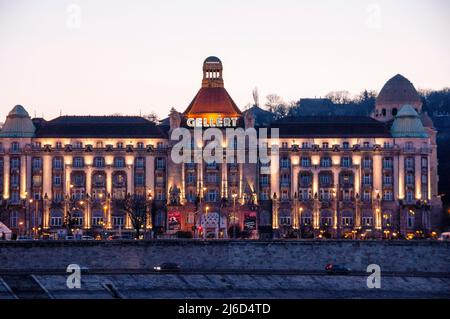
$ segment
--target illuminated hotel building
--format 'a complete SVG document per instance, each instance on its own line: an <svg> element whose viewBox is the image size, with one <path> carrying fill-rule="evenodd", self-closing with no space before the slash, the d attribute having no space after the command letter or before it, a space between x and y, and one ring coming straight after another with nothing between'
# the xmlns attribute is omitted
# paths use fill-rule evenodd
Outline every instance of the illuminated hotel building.
<svg viewBox="0 0 450 319"><path fill-rule="evenodd" d="M82 229L85 234L112 234L132 232L131 219L114 203L128 194L139 194L154 201L146 227L163 236L175 236L179 231L191 232L194 237L305 238L320 237L347 238L392 237L432 233L439 228L442 208L438 192L436 131L431 120L422 109L422 103L413 85L404 77L397 75L387 82L377 98L375 110L369 115L356 115L301 116L273 121L271 114L255 106L244 112L239 109L224 87L222 63L217 57L209 57L204 62L202 87L183 113L172 110L169 118L157 124L137 116L61 116L52 120L30 117L22 105L15 106L9 114L0 132L0 190L2 194L3 222L18 234L30 234L34 232L55 233L64 228L68 209L78 219L75 228ZM187 127L190 118L237 118L236 125L243 128L279 128L279 138L267 143L279 145L279 155L267 164L234 163L173 163L170 150L176 142L170 140L171 132L178 127Z"/></svg>

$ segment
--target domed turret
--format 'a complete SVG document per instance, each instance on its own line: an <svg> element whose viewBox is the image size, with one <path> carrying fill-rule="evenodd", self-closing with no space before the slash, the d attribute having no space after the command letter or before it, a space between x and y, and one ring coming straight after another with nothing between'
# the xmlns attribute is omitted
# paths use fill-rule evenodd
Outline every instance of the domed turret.
<svg viewBox="0 0 450 319"><path fill-rule="evenodd" d="M224 83L222 75L223 69L222 63L220 59L214 56L210 56L203 62L203 72L202 87L186 110L185 110L184 115L188 117L200 117L215 118L219 116L223 116L236 117L241 115L241 112L224 87Z"/></svg>
<svg viewBox="0 0 450 319"><path fill-rule="evenodd" d="M33 137L35 132L35 127L28 113L22 105L16 105L9 113L3 126L0 132L0 137L11 137L16 138Z"/></svg>
<svg viewBox="0 0 450 319"><path fill-rule="evenodd" d="M421 113L422 106L422 102L420 97L412 83L402 75L398 74L386 82L379 94L376 100L376 105L373 117L378 120L383 121L388 121L395 117L398 112L403 106L407 104L411 106L419 113Z"/></svg>
<svg viewBox="0 0 450 319"><path fill-rule="evenodd" d="M398 138L424 138L429 137L421 121L419 116L414 108L410 105L404 105L401 109L396 116L391 128L391 133L393 137Z"/></svg>

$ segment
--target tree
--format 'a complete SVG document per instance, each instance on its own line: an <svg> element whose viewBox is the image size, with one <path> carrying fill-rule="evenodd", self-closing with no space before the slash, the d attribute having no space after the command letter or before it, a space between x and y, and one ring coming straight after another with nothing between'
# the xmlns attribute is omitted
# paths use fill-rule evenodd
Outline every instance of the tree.
<svg viewBox="0 0 450 319"><path fill-rule="evenodd" d="M325 97L329 99L334 103L339 104L347 104L351 101L351 97L349 92L345 90L340 90L342 91L333 91L328 93Z"/></svg>
<svg viewBox="0 0 450 319"><path fill-rule="evenodd" d="M265 105L267 110L273 113L277 107L281 106L279 105L284 105L284 103L283 99L279 96L275 94L270 94L266 96L266 103Z"/></svg>
<svg viewBox="0 0 450 319"><path fill-rule="evenodd" d="M78 201L74 199L70 199L66 198L66 201L68 201L68 205L63 225L67 230L67 235L72 235L72 229L76 226L78 225L78 221L79 217L75 215L77 214L77 213L83 210L83 201ZM54 203L54 208L61 208L59 204Z"/></svg>
<svg viewBox="0 0 450 319"><path fill-rule="evenodd" d="M0 222L5 222L8 215L10 211L10 206L9 208L8 201L6 200L0 200Z"/></svg>
<svg viewBox="0 0 450 319"><path fill-rule="evenodd" d="M135 230L135 238L139 239L141 229L146 226L147 220L147 213L149 209L153 211L152 201L148 200L143 196L127 194L124 200L119 201L118 206L122 207L131 221L133 229Z"/></svg>
<svg viewBox="0 0 450 319"><path fill-rule="evenodd" d="M148 120L153 123L157 124L159 123L159 119L158 115L154 112L152 112L146 115L143 115L143 119L144 118Z"/></svg>

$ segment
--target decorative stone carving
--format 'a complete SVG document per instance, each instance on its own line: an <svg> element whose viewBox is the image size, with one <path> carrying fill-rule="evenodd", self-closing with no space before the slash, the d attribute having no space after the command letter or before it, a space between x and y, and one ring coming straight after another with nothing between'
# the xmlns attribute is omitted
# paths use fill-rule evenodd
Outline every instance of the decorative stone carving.
<svg viewBox="0 0 450 319"><path fill-rule="evenodd" d="M245 112L244 122L245 124L245 129L252 128L254 128L255 124L255 120L254 115L252 110L247 110L249 111Z"/></svg>
<svg viewBox="0 0 450 319"><path fill-rule="evenodd" d="M170 199L170 205L180 205L181 203L181 199L180 194L181 192L179 188L175 185L169 189Z"/></svg>
<svg viewBox="0 0 450 319"><path fill-rule="evenodd" d="M173 130L180 127L181 121L181 117L180 113L173 108L172 108L169 115L170 123L170 130Z"/></svg>

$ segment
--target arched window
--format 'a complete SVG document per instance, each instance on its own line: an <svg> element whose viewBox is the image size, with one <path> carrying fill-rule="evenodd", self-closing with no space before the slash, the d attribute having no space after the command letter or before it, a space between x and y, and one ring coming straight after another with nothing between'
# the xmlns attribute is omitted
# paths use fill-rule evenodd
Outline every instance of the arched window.
<svg viewBox="0 0 450 319"><path fill-rule="evenodd" d="M392 116L396 116L398 112L398 109L397 108L393 108L392 111Z"/></svg>
<svg viewBox="0 0 450 319"><path fill-rule="evenodd" d="M382 115L385 116L386 116L387 112L385 108L383 108L382 111Z"/></svg>

